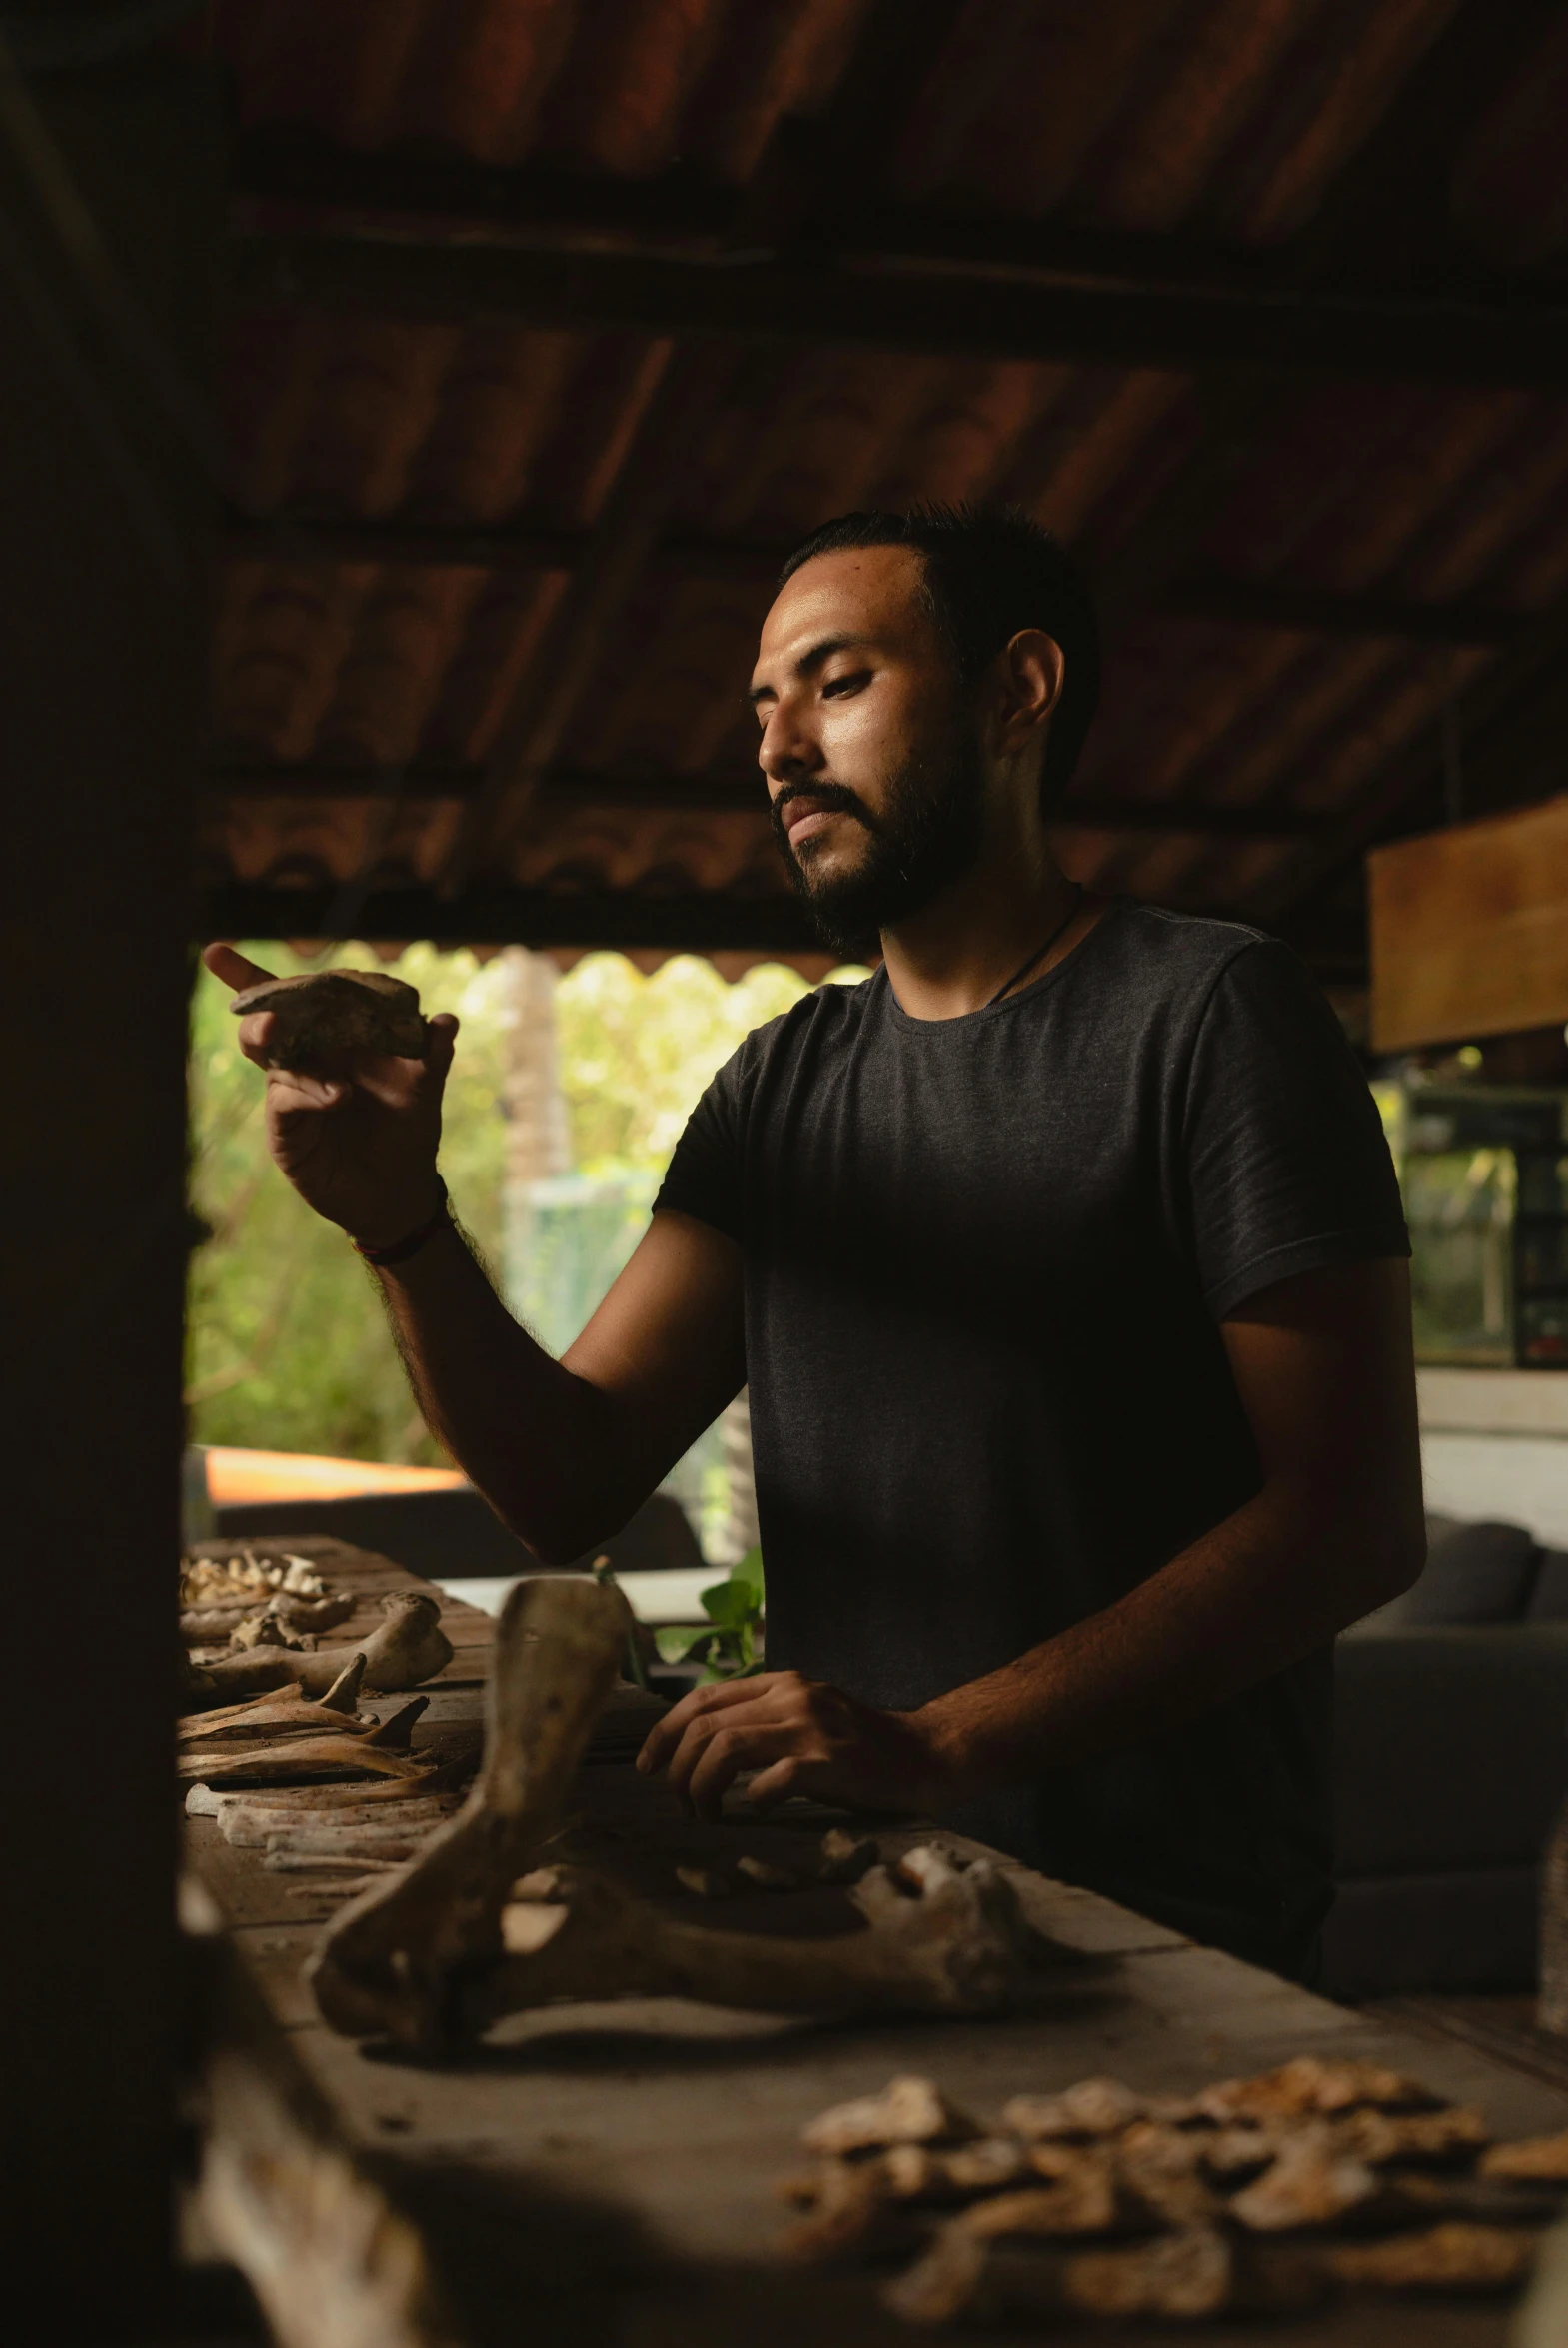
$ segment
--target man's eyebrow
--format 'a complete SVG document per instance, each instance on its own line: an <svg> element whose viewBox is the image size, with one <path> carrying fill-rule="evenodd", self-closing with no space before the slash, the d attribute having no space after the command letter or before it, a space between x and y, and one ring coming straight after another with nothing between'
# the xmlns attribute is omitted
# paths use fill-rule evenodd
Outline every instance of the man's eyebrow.
<svg viewBox="0 0 1568 2348"><path fill-rule="evenodd" d="M792 673L799 678L807 677L817 670L834 654L868 642L869 638L851 633L841 633L821 639L813 645L792 664ZM751 686L747 698L754 706L763 699L776 696L776 687L764 682Z"/></svg>

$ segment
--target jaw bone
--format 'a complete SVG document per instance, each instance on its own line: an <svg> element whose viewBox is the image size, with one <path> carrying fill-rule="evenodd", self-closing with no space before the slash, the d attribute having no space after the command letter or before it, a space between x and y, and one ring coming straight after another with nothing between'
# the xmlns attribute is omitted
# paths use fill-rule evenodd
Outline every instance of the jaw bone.
<svg viewBox="0 0 1568 2348"><path fill-rule="evenodd" d="M446 2033L455 1978L494 1963L504 1954L501 1914L531 1855L560 1828L572 1779L598 1714L615 1683L631 1617L620 1592L582 1577L524 1579L511 1594L499 1620L489 1689L486 1749L480 1776L463 1810L398 1877L374 1887L340 1914L308 1969L322 2014L333 2027L349 2035L387 2034L406 2045L437 2045Z"/></svg>
<svg viewBox="0 0 1568 2348"><path fill-rule="evenodd" d="M439 1626L440 1608L432 1597L417 1593L394 1593L383 1601L387 1621L369 1637L347 1645L308 1652L266 1645L220 1659L189 1674L185 1710L204 1710L296 1683L308 1697L322 1699L358 1653L364 1656L363 1684L367 1689L393 1693L414 1687L438 1674L452 1658L453 1648Z"/></svg>
<svg viewBox="0 0 1568 2348"><path fill-rule="evenodd" d="M436 2047L450 2034L476 2034L503 2014L556 1999L669 1993L756 2010L837 2015L892 2010L989 2014L1018 2003L1038 1976L1046 1945L1025 1921L1006 1876L983 1860L961 1871L934 1850L900 1880L881 1867L866 1876L853 1895L869 1929L818 1939L779 1939L674 1921L594 1873L562 1867L546 1877L548 1904L514 1903L513 1884L561 1826L575 1769L614 1680L626 1633L625 1601L613 1590L566 1576L520 1583L498 1625L485 1767L466 1807L397 1877L370 1890L339 1916L308 1969L324 2019L346 2035L387 2035L406 2046Z"/></svg>

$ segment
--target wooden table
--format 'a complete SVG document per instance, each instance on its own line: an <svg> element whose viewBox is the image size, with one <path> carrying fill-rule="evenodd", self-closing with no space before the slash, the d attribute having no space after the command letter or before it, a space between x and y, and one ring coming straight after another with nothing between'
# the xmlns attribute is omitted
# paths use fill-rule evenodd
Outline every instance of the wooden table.
<svg viewBox="0 0 1568 2348"><path fill-rule="evenodd" d="M618 2348L851 2348L907 2347L914 2336L877 2307L874 2275L802 2273L779 2264L777 2178L799 2164L798 2131L824 2105L877 2090L897 2071L921 2071L982 2117L1019 2090L1048 2091L1105 2071L1146 2090L1181 2091L1308 2053L1374 2058L1415 2073L1443 2096L1479 2105L1496 2131L1511 2135L1568 2129L1568 2089L1480 2049L1351 2012L1086 1893L1007 1864L1032 1920L1062 1945L1115 1961L1048 2012L1010 2021L909 2020L829 2026L661 1999L561 2006L510 2018L482 2045L430 2062L358 2047L322 2025L300 1968L337 1900L223 1842L212 1821L189 1821L190 1863L213 1895L246 1978L261 1992L280 2063L289 2048L342 2141L419 2221L469 2341L615 2342ZM691 1916L697 1903L673 1883L677 1863L721 1864L747 1850L790 1864L812 1851L830 1814L797 1804L763 1822L732 1801L719 1827L685 1820L667 1790L622 1764L585 1767L577 1794L583 1855ZM1286 2325L1199 2327L1182 2335L1203 2342L1262 2340L1341 2347L1419 2339L1426 2348L1476 2348L1508 2339L1510 2312L1500 2306L1348 2302ZM456 1648L416 1740L478 1719L492 1623L474 1609L444 1598L444 1624ZM383 1591L424 1586L382 1558L302 1539L333 1583L354 1587L372 1610L336 1638L369 1628ZM813 1904L838 1895L754 1891L713 1906L713 1921L736 1927L821 1929ZM922 1838L908 1826L876 1834L886 1852ZM1052 2340L1105 2339L1102 2327L1067 2327Z"/></svg>

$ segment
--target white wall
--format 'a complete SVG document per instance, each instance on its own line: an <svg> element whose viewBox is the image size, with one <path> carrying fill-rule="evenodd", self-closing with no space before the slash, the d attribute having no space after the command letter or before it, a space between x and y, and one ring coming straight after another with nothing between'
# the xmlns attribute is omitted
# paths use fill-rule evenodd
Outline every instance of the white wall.
<svg viewBox="0 0 1568 2348"><path fill-rule="evenodd" d="M1568 1373L1434 1368L1418 1372L1426 1503L1431 1512L1466 1518L1495 1517L1524 1524L1546 1545L1568 1548Z"/></svg>

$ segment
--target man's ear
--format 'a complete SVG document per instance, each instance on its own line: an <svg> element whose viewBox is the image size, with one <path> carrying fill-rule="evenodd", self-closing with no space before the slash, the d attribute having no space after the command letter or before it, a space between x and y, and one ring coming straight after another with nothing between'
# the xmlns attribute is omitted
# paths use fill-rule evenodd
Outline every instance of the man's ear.
<svg viewBox="0 0 1568 2348"><path fill-rule="evenodd" d="M1065 675L1065 659L1057 642L1041 629L1026 629L1014 635L996 661L1002 693L1000 740L1004 747L1023 747L1035 738L1060 700Z"/></svg>

